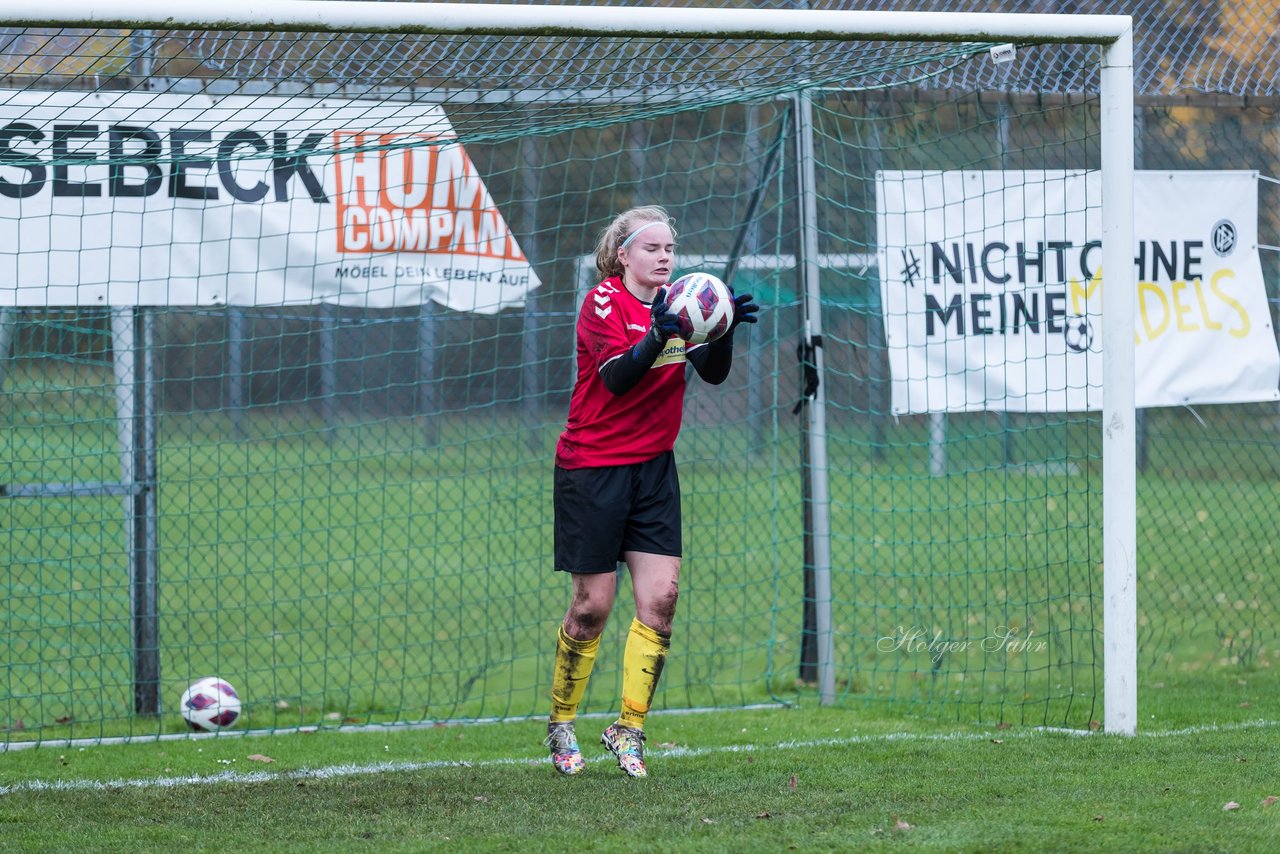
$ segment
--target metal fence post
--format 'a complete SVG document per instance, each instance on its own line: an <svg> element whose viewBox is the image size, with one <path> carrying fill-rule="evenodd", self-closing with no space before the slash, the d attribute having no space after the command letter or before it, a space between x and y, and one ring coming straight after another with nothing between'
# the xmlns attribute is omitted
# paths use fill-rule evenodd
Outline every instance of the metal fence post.
<svg viewBox="0 0 1280 854"><path fill-rule="evenodd" d="M157 569L158 519L156 495L157 471L157 431L154 356L154 318L148 309L138 306L119 306L110 308L122 483L125 487L126 540L130 589L134 704L136 714L160 714L159 678L158 573Z"/></svg>
<svg viewBox="0 0 1280 854"><path fill-rule="evenodd" d="M818 259L817 193L812 94L808 89L796 94L797 172L797 193L799 201L799 241L797 260L804 286L804 314L803 345L812 352L813 366L818 382L804 413L806 420L806 446L811 527L804 535L812 541L813 602L815 614L820 702L825 705L835 703L835 682L832 604L830 503L827 449L824 364L821 313L821 295Z"/></svg>

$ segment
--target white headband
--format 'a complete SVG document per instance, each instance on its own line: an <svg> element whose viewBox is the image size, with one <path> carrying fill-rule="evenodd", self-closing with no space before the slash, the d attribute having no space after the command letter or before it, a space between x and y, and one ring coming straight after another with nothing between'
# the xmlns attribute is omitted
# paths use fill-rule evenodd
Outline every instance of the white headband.
<svg viewBox="0 0 1280 854"><path fill-rule="evenodd" d="M654 226L666 226L666 222L654 220L650 221L639 227L626 238L621 245L620 248L624 249L642 232Z"/></svg>

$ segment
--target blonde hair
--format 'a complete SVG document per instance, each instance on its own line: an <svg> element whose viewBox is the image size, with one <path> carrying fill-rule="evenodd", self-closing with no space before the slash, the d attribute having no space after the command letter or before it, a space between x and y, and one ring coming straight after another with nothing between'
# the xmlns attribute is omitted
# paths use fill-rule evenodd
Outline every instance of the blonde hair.
<svg viewBox="0 0 1280 854"><path fill-rule="evenodd" d="M618 256L618 251L625 241L641 227L649 223L657 222L667 225L675 239L674 221L662 206L652 205L632 208L620 214L601 232L596 248L596 264L598 272L605 278L622 277L624 269Z"/></svg>

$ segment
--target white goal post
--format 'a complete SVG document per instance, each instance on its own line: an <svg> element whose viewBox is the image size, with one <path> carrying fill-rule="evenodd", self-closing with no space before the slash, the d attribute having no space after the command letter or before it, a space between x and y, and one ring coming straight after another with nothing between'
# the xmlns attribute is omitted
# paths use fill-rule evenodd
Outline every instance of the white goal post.
<svg viewBox="0 0 1280 854"><path fill-rule="evenodd" d="M116 27L137 30L207 30L234 29L277 32L351 32L397 34L624 36L676 39L719 36L839 41L868 40L999 44L1096 44L1101 54L1100 74L1103 266L1108 275L1103 318L1103 438L1104 679L1105 731L1134 734L1137 717L1136 497L1134 371L1133 163L1134 155L1132 18L1118 15L1014 14L511 5L295 0L229 0L210 6L143 0L46 0L40 3L0 0L0 26ZM815 589L818 613L819 688L824 703L835 699L831 613L831 557L824 393L820 387L807 412L812 471ZM811 198L801 206L801 276L805 289L807 343L821 342L815 209ZM797 140L802 157L798 184L802 195L815 189L805 184L805 128L801 114ZM813 350L819 375L823 372L822 347Z"/></svg>

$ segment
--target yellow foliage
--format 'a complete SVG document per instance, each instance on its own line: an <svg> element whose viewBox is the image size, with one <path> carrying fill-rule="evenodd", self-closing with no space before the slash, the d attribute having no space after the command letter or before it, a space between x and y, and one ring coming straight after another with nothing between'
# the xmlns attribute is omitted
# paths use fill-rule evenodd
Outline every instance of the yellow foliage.
<svg viewBox="0 0 1280 854"><path fill-rule="evenodd" d="M0 57L0 74L30 76L56 75L63 76L112 76L127 72L130 60L130 34L126 31L101 31L85 36L58 30L29 30L16 37Z"/></svg>
<svg viewBox="0 0 1280 854"><path fill-rule="evenodd" d="M1214 111L1199 107L1183 106L1176 106L1168 109L1167 114L1171 124L1177 128L1176 137L1178 141L1178 149L1187 162L1205 162L1209 156L1214 126Z"/></svg>

